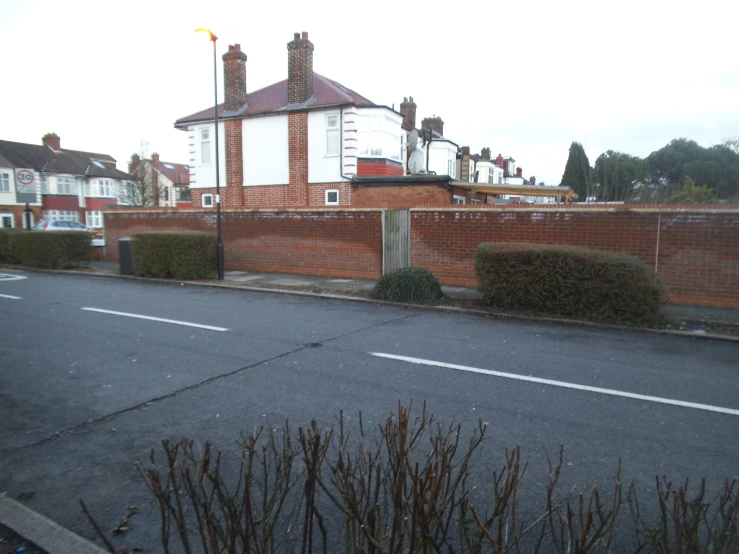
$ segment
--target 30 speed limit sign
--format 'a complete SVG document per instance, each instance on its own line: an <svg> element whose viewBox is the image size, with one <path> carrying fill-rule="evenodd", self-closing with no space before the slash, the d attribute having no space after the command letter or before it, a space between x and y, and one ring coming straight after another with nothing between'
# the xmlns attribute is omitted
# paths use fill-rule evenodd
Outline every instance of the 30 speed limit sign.
<svg viewBox="0 0 739 554"><path fill-rule="evenodd" d="M32 170L28 169L18 169L16 172L16 190L19 192L35 192L35 176Z"/></svg>

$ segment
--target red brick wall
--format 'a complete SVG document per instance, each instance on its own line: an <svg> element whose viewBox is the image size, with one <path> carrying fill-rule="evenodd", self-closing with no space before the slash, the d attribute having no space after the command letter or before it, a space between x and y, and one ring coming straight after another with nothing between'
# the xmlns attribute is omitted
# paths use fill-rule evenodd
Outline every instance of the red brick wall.
<svg viewBox="0 0 739 554"><path fill-rule="evenodd" d="M14 224L15 228L25 228L24 215L25 205L2 205L0 208L0 212L11 212L13 215ZM42 219L42 207L29 206L33 213L33 224L37 223L38 221Z"/></svg>
<svg viewBox="0 0 739 554"><path fill-rule="evenodd" d="M654 210L628 211L578 210L554 209L502 210L489 208L482 210L413 210L411 216L411 266L428 268L445 284L476 286L473 264L475 247L482 242L531 242L545 244L573 245L629 254L640 258L652 269L658 256L657 275L665 285L671 302L739 308L739 211L697 210L686 211ZM659 253L657 257L657 240L659 228Z"/></svg>
<svg viewBox="0 0 739 554"><path fill-rule="evenodd" d="M117 199L113 198L86 198L85 205L86 203L86 210L91 211L97 211L105 209L106 206L116 205L118 204Z"/></svg>
<svg viewBox="0 0 739 554"><path fill-rule="evenodd" d="M332 210L232 211L225 210L222 215L226 269L267 271L339 277L378 278L382 271L382 234L380 210ZM198 231L215 232L214 211L158 210L114 211L105 213L106 258L115 261L118 257L118 238L148 231Z"/></svg>
<svg viewBox="0 0 739 554"><path fill-rule="evenodd" d="M289 143L289 205L296 208L307 206L309 197L308 184L308 116L307 112L288 113Z"/></svg>
<svg viewBox="0 0 739 554"><path fill-rule="evenodd" d="M357 176L402 176L404 173L403 167L401 163L385 159L375 159L359 158L357 162Z"/></svg>
<svg viewBox="0 0 739 554"><path fill-rule="evenodd" d="M312 207L325 207L325 190L339 190L339 206L348 207L352 205L352 196L353 188L349 182L338 182L334 183L308 184L309 204Z"/></svg>
<svg viewBox="0 0 739 554"><path fill-rule="evenodd" d="M357 186L353 187L352 206L359 208L376 208L403 209L421 207L450 207L452 194L449 189L435 185L421 185L415 186L399 185L397 186Z"/></svg>
<svg viewBox="0 0 739 554"><path fill-rule="evenodd" d="M228 120L224 121L225 141L226 181L226 188L221 188L221 208L239 208L244 206L244 196L242 192L243 184L243 163L242 138L243 122L239 119L234 120ZM197 206L201 206L199 201Z"/></svg>
<svg viewBox="0 0 739 554"><path fill-rule="evenodd" d="M42 205L44 210L79 210L79 201L77 196L65 195L61 195L57 196L53 195L43 195L42 200Z"/></svg>

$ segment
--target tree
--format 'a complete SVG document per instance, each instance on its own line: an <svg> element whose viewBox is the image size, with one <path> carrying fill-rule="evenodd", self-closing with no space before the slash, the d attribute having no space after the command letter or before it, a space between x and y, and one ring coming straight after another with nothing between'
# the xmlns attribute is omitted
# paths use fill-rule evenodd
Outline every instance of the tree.
<svg viewBox="0 0 739 554"><path fill-rule="evenodd" d="M133 178L128 185L123 187L119 195L119 202L124 205L143 207L160 207L164 192L158 186L158 180L151 165L151 161L146 159L138 154L133 154L129 163L129 173Z"/></svg>
<svg viewBox="0 0 739 554"><path fill-rule="evenodd" d="M682 190L687 176L696 182L714 190L718 198L727 199L739 196L739 155L726 143L708 148L703 148L694 141L681 138L672 141L664 147L652 153L646 158L648 189L656 201L664 200L673 196Z"/></svg>
<svg viewBox="0 0 739 554"><path fill-rule="evenodd" d="M684 181L684 185L682 190L668 199L666 203L685 204L706 204L716 202L716 194L714 190L706 186L696 186L695 180L687 176Z"/></svg>
<svg viewBox="0 0 739 554"><path fill-rule="evenodd" d="M583 147L580 143L572 141L569 151L569 155L561 182L561 186L568 186L577 194L580 201L585 201L592 195L591 172L589 161Z"/></svg>
<svg viewBox="0 0 739 554"><path fill-rule="evenodd" d="M644 162L641 158L610 150L597 157L592 174L593 187L597 201L626 201L631 199L635 191L641 184L644 178Z"/></svg>
<svg viewBox="0 0 739 554"><path fill-rule="evenodd" d="M736 138L729 139L725 139L722 144L734 152L738 154L739 154L739 137L734 137Z"/></svg>

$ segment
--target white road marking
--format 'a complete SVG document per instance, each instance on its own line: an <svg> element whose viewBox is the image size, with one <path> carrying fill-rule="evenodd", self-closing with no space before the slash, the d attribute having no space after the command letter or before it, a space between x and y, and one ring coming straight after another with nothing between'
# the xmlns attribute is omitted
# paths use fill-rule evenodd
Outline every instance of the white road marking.
<svg viewBox="0 0 739 554"><path fill-rule="evenodd" d="M10 281L27 279L27 276L21 275L17 275L4 273L0 273L0 281Z"/></svg>
<svg viewBox="0 0 739 554"><path fill-rule="evenodd" d="M610 389L589 386L504 372L484 369L417 358L381 353L370 352L373 356L416 364L457 370L545 385L632 399L675 406L695 409L725 414L739 416L739 410L703 404L645 395Z"/></svg>
<svg viewBox="0 0 739 554"><path fill-rule="evenodd" d="M108 314L147 320L166 323L198 328L215 331L224 332L230 329L225 328L175 320L137 314L114 311L87 307L83 307L82 310Z"/></svg>
<svg viewBox="0 0 739 554"><path fill-rule="evenodd" d="M3 298L18 300L20 300L23 298L16 296L1 294L0 294L0 297Z"/></svg>

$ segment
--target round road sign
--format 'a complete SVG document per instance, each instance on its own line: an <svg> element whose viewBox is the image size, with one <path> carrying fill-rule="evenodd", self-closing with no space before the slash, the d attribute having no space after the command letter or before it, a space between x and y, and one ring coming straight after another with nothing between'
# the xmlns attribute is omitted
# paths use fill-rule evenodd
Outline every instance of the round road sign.
<svg viewBox="0 0 739 554"><path fill-rule="evenodd" d="M16 177L18 182L25 186L29 186L34 184L35 177L32 171L26 169L18 170Z"/></svg>

